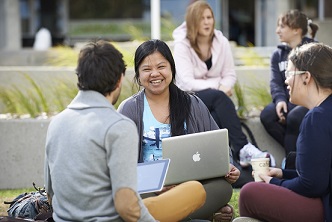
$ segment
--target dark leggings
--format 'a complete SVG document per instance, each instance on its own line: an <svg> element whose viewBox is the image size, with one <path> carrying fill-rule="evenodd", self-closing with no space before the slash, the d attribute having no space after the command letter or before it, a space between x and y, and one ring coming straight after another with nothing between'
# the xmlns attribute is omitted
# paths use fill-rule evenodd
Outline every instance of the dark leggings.
<svg viewBox="0 0 332 222"><path fill-rule="evenodd" d="M316 222L324 222L324 215L323 204L320 198L309 198L298 194L286 188L275 185L263 183L264 182L250 182L243 186L240 191L239 202L239 210L240 216L256 218L262 221L285 222L305 221Z"/></svg>
<svg viewBox="0 0 332 222"><path fill-rule="evenodd" d="M266 130L285 150L287 154L292 151L296 151L296 143L299 132L299 129L301 122L308 110L307 108L300 106L296 106L290 103L287 104L288 111L286 119L286 124L279 123L279 118L276 112L276 106L274 103L270 103L269 105L264 108L260 115L261 122Z"/></svg>
<svg viewBox="0 0 332 222"><path fill-rule="evenodd" d="M250 181L253 181L252 172L251 166L246 168L242 168L238 163L239 157L239 152L248 142L246 135L242 132L241 123L237 115L235 107L231 99L223 92L219 90L211 89L208 89L196 92L196 95L202 100L209 110L212 116L216 122L219 128L224 128L228 129L229 139L230 145L232 149L234 164L241 172L239 179L233 185L233 187L238 188L242 187L244 183L245 184Z"/></svg>
<svg viewBox="0 0 332 222"><path fill-rule="evenodd" d="M229 137L230 144L234 153L234 158L238 158L239 151L245 146L248 142L246 135L242 131L241 124L239 119L237 115L235 107L231 99L223 92L219 90L211 89L208 89L196 92L196 95L202 100L209 110L212 116L216 122L219 128L224 128L228 129Z"/></svg>

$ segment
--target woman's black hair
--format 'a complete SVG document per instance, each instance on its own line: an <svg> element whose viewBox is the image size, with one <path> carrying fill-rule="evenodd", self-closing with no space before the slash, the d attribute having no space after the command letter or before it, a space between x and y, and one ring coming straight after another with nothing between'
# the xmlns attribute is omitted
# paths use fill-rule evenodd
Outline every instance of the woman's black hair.
<svg viewBox="0 0 332 222"><path fill-rule="evenodd" d="M191 102L190 95L177 87L174 82L175 78L176 71L175 64L171 51L166 43L160 40L156 39L152 39L145 42L140 45L137 49L135 53L134 63L135 67L135 76L134 78L137 83L139 83L139 67L143 60L148 56L155 52L159 52L170 64L172 73L172 78L171 82L169 86L170 95L169 102L169 107L171 131L171 136L175 136L187 134L184 126L185 122L188 124L190 113Z"/></svg>

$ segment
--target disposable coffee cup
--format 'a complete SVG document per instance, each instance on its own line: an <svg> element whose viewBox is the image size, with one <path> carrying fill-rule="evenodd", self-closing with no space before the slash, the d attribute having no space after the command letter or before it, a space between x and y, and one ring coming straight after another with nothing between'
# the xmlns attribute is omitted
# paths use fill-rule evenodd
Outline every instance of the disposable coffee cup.
<svg viewBox="0 0 332 222"><path fill-rule="evenodd" d="M251 159L251 163L254 173L254 180L257 182L259 182L264 181L260 178L259 174L268 174L269 170L269 163L270 159L268 158L253 158L255 159Z"/></svg>

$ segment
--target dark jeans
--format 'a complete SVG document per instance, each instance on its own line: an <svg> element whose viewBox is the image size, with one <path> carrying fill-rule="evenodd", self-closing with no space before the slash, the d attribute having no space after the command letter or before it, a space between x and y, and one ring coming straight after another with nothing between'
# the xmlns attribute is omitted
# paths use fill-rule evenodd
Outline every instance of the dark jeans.
<svg viewBox="0 0 332 222"><path fill-rule="evenodd" d="M242 132L241 123L237 115L235 107L231 99L223 92L218 90L212 89L201 90L195 93L205 104L219 127L228 129L229 138L230 146L232 147L232 151L234 162L233 164L239 169L241 173L239 179L232 186L235 188L240 188L245 184L253 180L252 174L252 170L251 166L246 168L242 168L238 162L239 158L239 152L248 142L246 135Z"/></svg>
<svg viewBox="0 0 332 222"><path fill-rule="evenodd" d="M196 92L196 94L205 104L219 127L220 128L224 128L228 129L229 139L230 144L234 153L233 157L238 158L239 151L244 147L248 142L246 135L242 131L241 124L239 119L237 115L235 107L231 99L223 92L219 90L211 89L208 89Z"/></svg>
<svg viewBox="0 0 332 222"><path fill-rule="evenodd" d="M264 108L260 115L261 122L268 133L282 146L283 146L286 152L286 156L290 151L296 151L296 142L298 137L300 125L304 117L308 110L307 108L301 106L297 106L291 103L287 103L288 111L286 118L286 124L279 123L279 119L276 112L276 106L274 103L270 103L269 105Z"/></svg>

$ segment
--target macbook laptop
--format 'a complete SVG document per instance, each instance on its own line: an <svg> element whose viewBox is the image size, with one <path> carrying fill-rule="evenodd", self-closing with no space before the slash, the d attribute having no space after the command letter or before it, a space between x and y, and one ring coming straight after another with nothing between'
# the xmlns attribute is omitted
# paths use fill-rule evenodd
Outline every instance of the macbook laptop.
<svg viewBox="0 0 332 222"><path fill-rule="evenodd" d="M138 163L137 168L137 176L138 184L137 189L139 194L161 191L164 185L164 183L168 169L170 161L170 159L164 159L160 160L142 163Z"/></svg>
<svg viewBox="0 0 332 222"><path fill-rule="evenodd" d="M218 129L220 130L209 131L166 138L162 139L162 146L163 158L169 158L171 161L165 181L165 185L177 184L191 180L201 180L225 176L229 171L229 164L230 162L229 155L228 129Z"/></svg>

